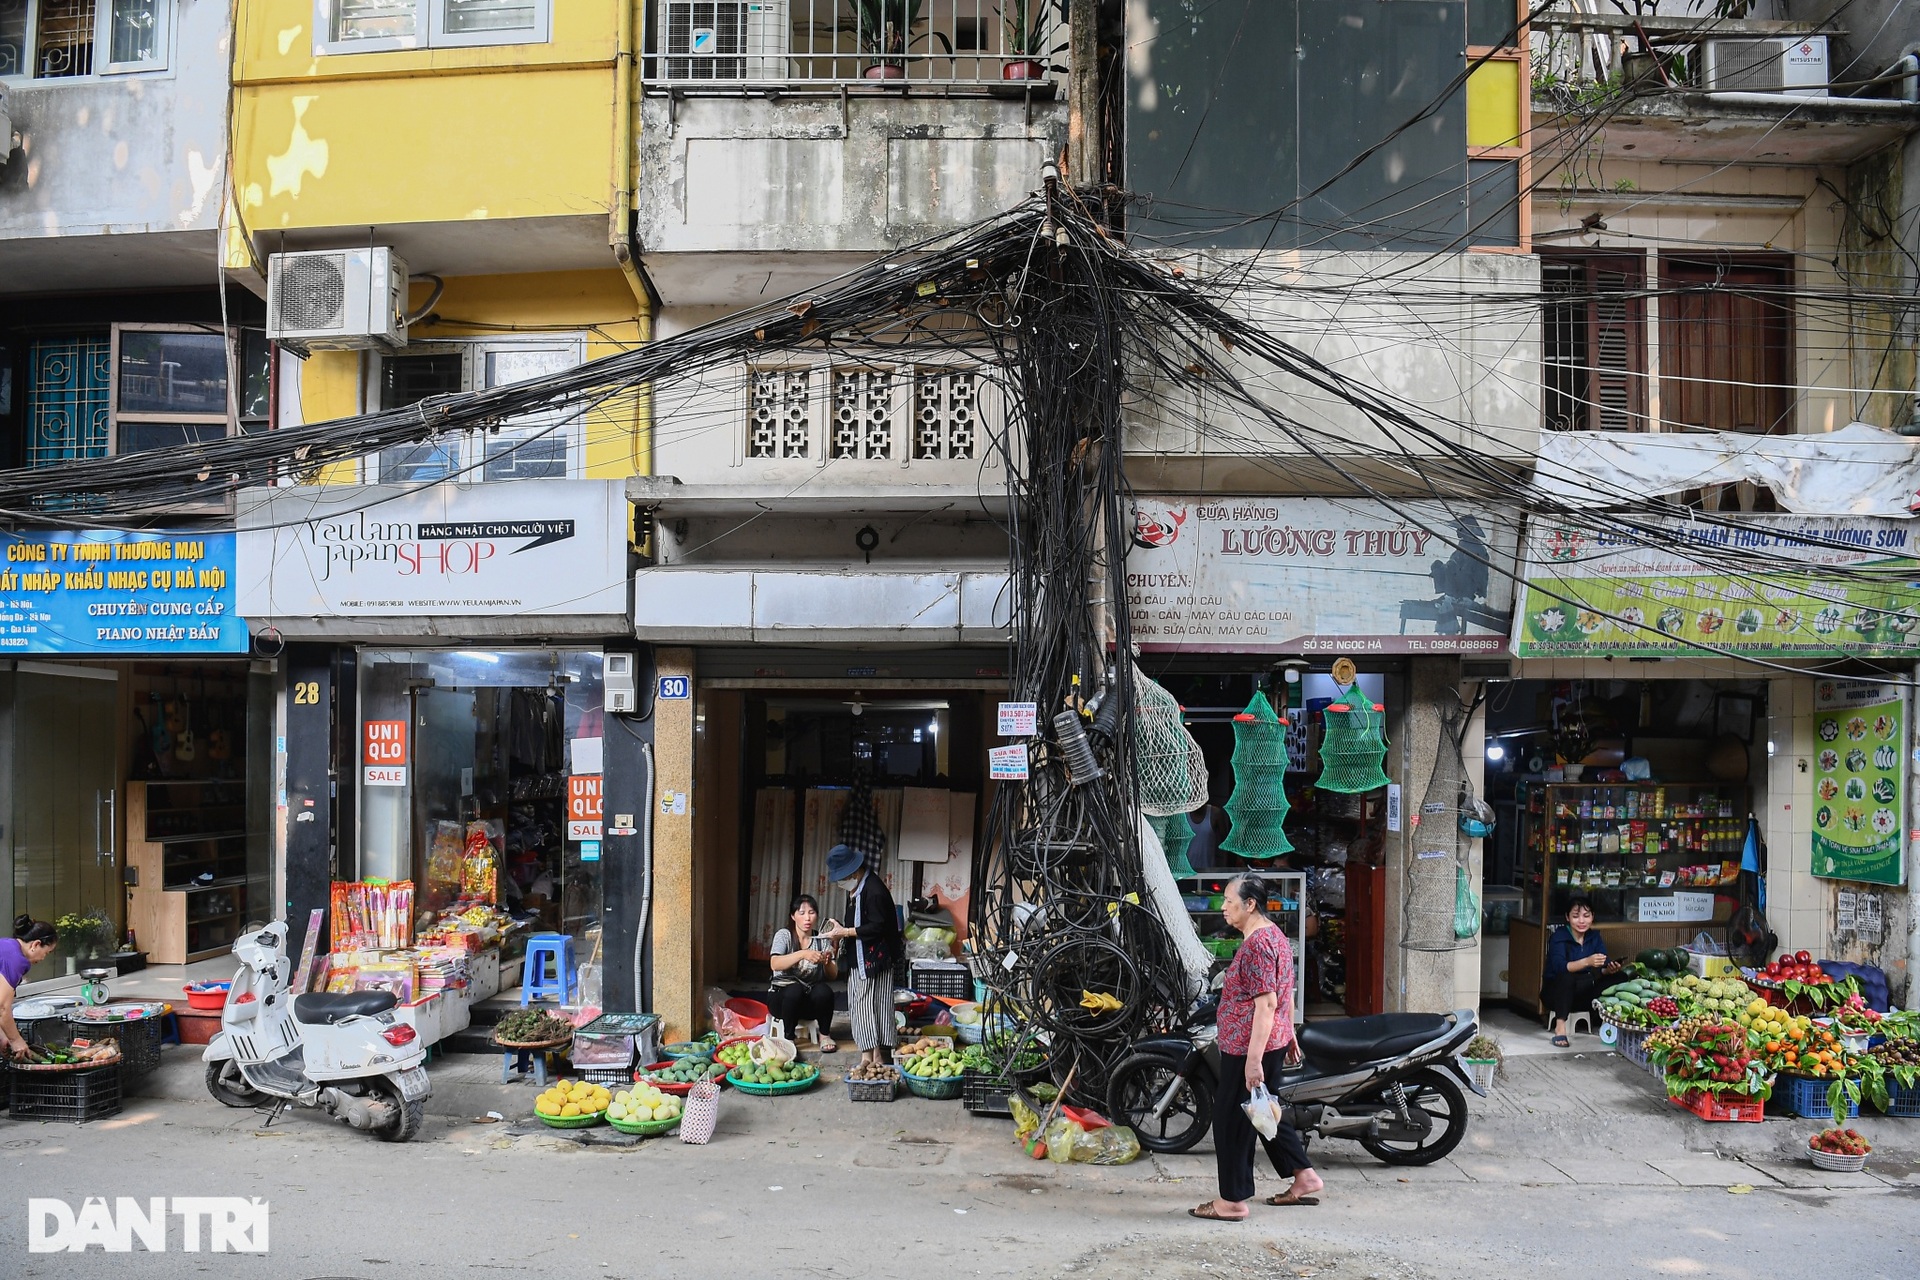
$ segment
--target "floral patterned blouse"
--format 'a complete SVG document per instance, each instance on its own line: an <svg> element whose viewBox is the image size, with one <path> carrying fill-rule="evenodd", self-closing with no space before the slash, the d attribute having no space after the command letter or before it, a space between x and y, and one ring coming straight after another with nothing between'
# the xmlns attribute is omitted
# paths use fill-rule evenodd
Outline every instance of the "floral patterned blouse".
<svg viewBox="0 0 1920 1280"><path fill-rule="evenodd" d="M1260 1055L1286 1047L1293 1035L1291 1017L1285 1012L1286 994L1292 990L1293 958L1284 930L1269 922L1244 939L1225 975L1217 1019L1219 1050L1228 1055L1249 1055L1253 1025L1254 1001L1261 994L1272 994L1280 999L1269 1038Z"/></svg>

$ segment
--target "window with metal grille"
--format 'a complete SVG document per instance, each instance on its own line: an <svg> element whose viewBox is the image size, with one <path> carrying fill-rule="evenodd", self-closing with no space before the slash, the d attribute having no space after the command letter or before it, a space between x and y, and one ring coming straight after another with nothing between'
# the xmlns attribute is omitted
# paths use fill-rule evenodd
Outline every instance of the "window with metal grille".
<svg viewBox="0 0 1920 1280"><path fill-rule="evenodd" d="M1701 258L1671 258L1661 255L1660 349L1661 415L1665 423L1705 430L1767 434L1791 429L1791 266L1786 260L1723 255Z"/></svg>
<svg viewBox="0 0 1920 1280"><path fill-rule="evenodd" d="M833 374L833 393L829 457L834 459L885 460L893 457L896 380L892 371L873 369L834 369Z"/></svg>
<svg viewBox="0 0 1920 1280"><path fill-rule="evenodd" d="M455 477L463 482L569 477L583 467L584 439L581 423L575 414L536 411L520 414L487 431L457 433L382 451L367 473L383 483L423 483ZM378 407L384 410L416 404L438 395L494 388L554 374L579 365L584 357L584 340L572 337L551 339L508 339L421 344L407 354L383 357L378 371Z"/></svg>
<svg viewBox="0 0 1920 1280"><path fill-rule="evenodd" d="M94 44L97 26L94 0L39 0L36 36L36 78L60 78L91 75L94 69Z"/></svg>
<svg viewBox="0 0 1920 1280"><path fill-rule="evenodd" d="M109 450L111 343L108 333L37 340L30 346L25 400L27 432L26 463L29 467L51 466L80 459L104 457Z"/></svg>
<svg viewBox="0 0 1920 1280"><path fill-rule="evenodd" d="M917 460L965 460L975 458L979 431L979 378L971 371L920 368L914 374L912 414L912 457Z"/></svg>
<svg viewBox="0 0 1920 1280"><path fill-rule="evenodd" d="M810 414L811 370L804 368L753 370L751 378L746 455L750 458L784 460L806 459L810 456L811 428Z"/></svg>
<svg viewBox="0 0 1920 1280"><path fill-rule="evenodd" d="M1548 430L1646 430L1648 405L1644 288L1645 264L1642 255L1543 256L1542 279L1547 301L1544 310L1545 415Z"/></svg>
<svg viewBox="0 0 1920 1280"><path fill-rule="evenodd" d="M314 0L315 54L337 54L439 47L454 47L546 42L551 36L551 0Z"/></svg>
<svg viewBox="0 0 1920 1280"><path fill-rule="evenodd" d="M167 48L175 0L0 0L0 78L66 79L129 72L163 70L167 64Z"/></svg>

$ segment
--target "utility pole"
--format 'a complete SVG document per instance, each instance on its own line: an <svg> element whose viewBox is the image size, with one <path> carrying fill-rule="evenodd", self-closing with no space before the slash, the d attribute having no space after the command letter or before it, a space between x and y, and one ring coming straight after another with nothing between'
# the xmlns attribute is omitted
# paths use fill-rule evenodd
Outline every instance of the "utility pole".
<svg viewBox="0 0 1920 1280"><path fill-rule="evenodd" d="M1068 181L1078 190L1098 185L1104 178L1104 140L1101 115L1102 81L1098 35L1099 19L1099 0L1069 0Z"/></svg>

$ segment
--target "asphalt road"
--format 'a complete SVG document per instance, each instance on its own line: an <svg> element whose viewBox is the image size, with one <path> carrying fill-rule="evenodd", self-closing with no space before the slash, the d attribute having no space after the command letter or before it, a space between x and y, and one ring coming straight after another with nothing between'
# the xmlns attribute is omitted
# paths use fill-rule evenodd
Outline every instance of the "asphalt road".
<svg viewBox="0 0 1920 1280"><path fill-rule="evenodd" d="M1323 1276L1404 1280L1502 1277L1598 1266L1608 1278L1698 1276L1776 1280L1787 1258L1851 1280L1915 1275L1920 1198L1920 1120L1863 1123L1880 1147L1874 1175L1822 1175L1787 1155L1813 1126L1808 1121L1708 1127L1667 1107L1623 1062L1598 1056L1520 1063L1454 1158L1427 1169L1388 1169L1350 1147L1315 1148L1330 1190L1319 1208L1257 1209L1248 1224L1199 1223L1182 1212L1213 1191L1208 1151L1110 1168L1033 1163L1018 1152L1006 1122L966 1116L954 1102L852 1106L836 1083L790 1100L728 1096L719 1135L705 1148L658 1139L631 1146L581 1146L526 1123L532 1090L484 1084L492 1062L455 1059L436 1069L436 1113L419 1142L390 1146L313 1115L285 1116L271 1127L191 1093L195 1064L183 1059L163 1067L165 1096L136 1099L120 1117L81 1127L0 1121L0 1151L12 1197L0 1200L0 1275L38 1277L222 1277L383 1279L454 1267L534 1277L730 1280L759 1276L1179 1278ZM27 1198L57 1197L78 1208L85 1197L263 1197L271 1206L267 1255L187 1252L178 1220L169 1224L166 1253L29 1253ZM509 1121L477 1125L470 1116L491 1099Z"/></svg>

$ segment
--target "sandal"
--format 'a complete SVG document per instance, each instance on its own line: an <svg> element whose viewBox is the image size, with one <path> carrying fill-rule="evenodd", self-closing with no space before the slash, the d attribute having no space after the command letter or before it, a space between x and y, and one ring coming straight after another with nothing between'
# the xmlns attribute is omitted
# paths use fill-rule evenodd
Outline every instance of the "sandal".
<svg viewBox="0 0 1920 1280"><path fill-rule="evenodd" d="M1231 1217L1217 1213L1215 1201L1209 1200L1192 1209L1187 1211L1188 1215L1195 1218L1224 1222L1245 1222L1250 1215Z"/></svg>
<svg viewBox="0 0 1920 1280"><path fill-rule="evenodd" d="M1263 1204L1278 1207L1305 1206L1317 1206L1320 1202L1319 1197L1312 1195L1301 1196L1290 1190L1289 1191L1275 1194L1264 1199Z"/></svg>
<svg viewBox="0 0 1920 1280"><path fill-rule="evenodd" d="M1554 1047L1565 1048L1570 1047L1570 1040L1565 1034L1553 1036L1552 1043Z"/></svg>
<svg viewBox="0 0 1920 1280"><path fill-rule="evenodd" d="M831 1037L821 1036L818 1042L819 1051L823 1054L832 1054L838 1051L838 1044Z"/></svg>

